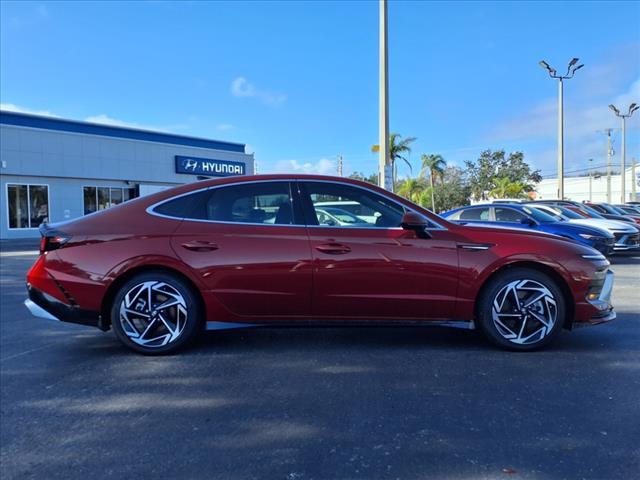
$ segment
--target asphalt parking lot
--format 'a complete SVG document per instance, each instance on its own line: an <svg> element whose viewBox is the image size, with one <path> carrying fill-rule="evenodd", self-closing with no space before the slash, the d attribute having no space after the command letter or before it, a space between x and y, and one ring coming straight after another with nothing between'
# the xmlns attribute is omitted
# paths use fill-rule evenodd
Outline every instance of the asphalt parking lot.
<svg viewBox="0 0 640 480"><path fill-rule="evenodd" d="M616 281L613 298L619 319L611 324L564 333L553 347L542 352L514 354L493 349L473 332L435 328L255 329L209 334L188 352L173 357L151 358L130 353L108 332L32 318L24 308L24 274L36 256L3 245L0 279L1 478L192 478L305 480L309 479L532 478L603 479L638 478L640 467L640 255L614 258Z"/></svg>

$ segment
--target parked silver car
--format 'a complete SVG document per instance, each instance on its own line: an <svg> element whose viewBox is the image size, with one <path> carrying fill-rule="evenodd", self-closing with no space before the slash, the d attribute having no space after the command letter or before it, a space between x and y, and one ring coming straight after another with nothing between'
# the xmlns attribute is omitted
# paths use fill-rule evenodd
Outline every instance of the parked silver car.
<svg viewBox="0 0 640 480"><path fill-rule="evenodd" d="M613 234L615 239L614 247L614 251L626 251L640 248L640 234L637 228L631 224L624 222L602 218L586 218L560 205L552 205L546 204L530 203L529 205L562 221L601 228L606 230Z"/></svg>

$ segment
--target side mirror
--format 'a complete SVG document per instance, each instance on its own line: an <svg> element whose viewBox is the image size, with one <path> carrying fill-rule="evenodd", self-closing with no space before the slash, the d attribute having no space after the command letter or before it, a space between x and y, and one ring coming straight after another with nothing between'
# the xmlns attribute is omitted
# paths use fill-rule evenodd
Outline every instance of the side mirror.
<svg viewBox="0 0 640 480"><path fill-rule="evenodd" d="M536 225L536 222L532 219L528 217L524 217L526 218L521 219L520 223L530 227Z"/></svg>
<svg viewBox="0 0 640 480"><path fill-rule="evenodd" d="M429 224L428 220L422 216L414 212L405 212L402 218L401 227L405 230L409 230L414 231L417 237L422 238L431 238L431 234L426 230Z"/></svg>

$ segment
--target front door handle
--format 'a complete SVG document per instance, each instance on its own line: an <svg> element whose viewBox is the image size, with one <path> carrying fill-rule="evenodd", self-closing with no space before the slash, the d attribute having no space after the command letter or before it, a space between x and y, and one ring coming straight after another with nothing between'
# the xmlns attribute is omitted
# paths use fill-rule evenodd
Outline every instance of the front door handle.
<svg viewBox="0 0 640 480"><path fill-rule="evenodd" d="M205 241L201 241L195 240L197 241L193 241L187 242L182 244L182 247L188 250L200 252L213 251L219 248L217 244L211 242Z"/></svg>
<svg viewBox="0 0 640 480"><path fill-rule="evenodd" d="M330 243L326 244L316 245L315 249L323 253L330 254L344 254L348 253L352 250L349 246L337 243Z"/></svg>

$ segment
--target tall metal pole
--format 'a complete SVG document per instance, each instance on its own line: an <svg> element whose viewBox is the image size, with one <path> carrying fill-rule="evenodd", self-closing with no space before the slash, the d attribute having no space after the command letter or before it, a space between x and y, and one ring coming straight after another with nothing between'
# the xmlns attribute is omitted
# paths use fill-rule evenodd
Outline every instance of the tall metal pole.
<svg viewBox="0 0 640 480"><path fill-rule="evenodd" d="M612 104L608 106L614 113L614 114L622 119L622 141L621 176L621 201L624 205L626 201L626 186L625 182L626 158L626 118L631 117L636 110L640 109L640 105L633 103L629 106L627 114L623 114Z"/></svg>
<svg viewBox="0 0 640 480"><path fill-rule="evenodd" d="M543 60L539 62L540 66L547 70L551 78L558 80L558 147L557 158L558 181L557 196L559 200L564 200L564 149L563 126L563 80L573 78L575 72L584 66L584 64L577 65L579 58L573 58L568 64L566 73L563 75L558 75L556 70Z"/></svg>
<svg viewBox="0 0 640 480"><path fill-rule="evenodd" d="M611 137L612 129L606 129L607 137L607 198L607 203L611 203L611 182L612 160L612 156Z"/></svg>
<svg viewBox="0 0 640 480"><path fill-rule="evenodd" d="M623 205L626 201L626 185L625 181L626 159L626 116L622 116L622 142L621 149L622 153L621 156L621 202Z"/></svg>
<svg viewBox="0 0 640 480"><path fill-rule="evenodd" d="M563 127L563 79L560 77L558 84L559 85L558 92L558 150L557 154L558 186L558 199L564 200L564 162Z"/></svg>
<svg viewBox="0 0 640 480"><path fill-rule="evenodd" d="M632 165L631 170L632 180L631 185L632 201L637 201L637 195L636 186L637 182L636 173L636 159L632 157Z"/></svg>
<svg viewBox="0 0 640 480"><path fill-rule="evenodd" d="M388 78L388 57L387 28L387 0L379 0L379 186L391 191L393 190L393 176L391 170L389 143Z"/></svg>
<svg viewBox="0 0 640 480"><path fill-rule="evenodd" d="M592 165L593 159L589 159L589 202L591 202L593 201L592 196L592 177L593 175L591 167Z"/></svg>

